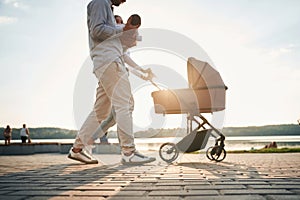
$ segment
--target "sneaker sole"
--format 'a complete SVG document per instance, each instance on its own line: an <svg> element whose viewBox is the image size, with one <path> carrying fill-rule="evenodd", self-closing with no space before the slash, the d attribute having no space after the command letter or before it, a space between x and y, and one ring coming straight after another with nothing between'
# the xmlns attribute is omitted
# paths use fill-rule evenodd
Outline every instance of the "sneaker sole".
<svg viewBox="0 0 300 200"><path fill-rule="evenodd" d="M127 162L122 159L121 163L124 165L139 165L153 162L157 159L152 159L147 161L139 162Z"/></svg>
<svg viewBox="0 0 300 200"><path fill-rule="evenodd" d="M98 161L97 160L89 162L85 162L85 161L72 157L69 153L68 158L74 160L87 164L98 164Z"/></svg>

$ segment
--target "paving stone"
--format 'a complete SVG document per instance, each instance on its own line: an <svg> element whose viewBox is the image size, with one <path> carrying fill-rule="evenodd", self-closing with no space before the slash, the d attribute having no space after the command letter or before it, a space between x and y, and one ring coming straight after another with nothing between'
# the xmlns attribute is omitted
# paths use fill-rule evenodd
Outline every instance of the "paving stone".
<svg viewBox="0 0 300 200"><path fill-rule="evenodd" d="M26 199L26 196L14 196L8 195L6 196L2 196L6 198L1 198L0 196L0 200L1 199L5 200L3 199L11 200L21 200Z"/></svg>
<svg viewBox="0 0 300 200"><path fill-rule="evenodd" d="M191 191L184 190L178 191L178 190L176 191L153 191L148 194L150 196L195 196L212 195L218 195L219 193L215 190L189 190Z"/></svg>
<svg viewBox="0 0 300 200"><path fill-rule="evenodd" d="M55 190L56 190L59 188L57 187L41 186L37 187L33 186L35 187L24 185L22 188L21 186L15 187L7 187L0 190L15 191L21 190L28 191L32 190L39 191Z"/></svg>
<svg viewBox="0 0 300 200"><path fill-rule="evenodd" d="M300 189L300 185L248 185L249 188L256 189Z"/></svg>
<svg viewBox="0 0 300 200"><path fill-rule="evenodd" d="M68 196L70 195L66 194L56 191L32 191L34 190L28 191L24 191L20 190L22 191L18 191L12 192L8 195L11 196Z"/></svg>
<svg viewBox="0 0 300 200"><path fill-rule="evenodd" d="M76 187L71 186L63 187L59 188L59 190L91 190L104 191L102 190L109 191L113 191L117 190L121 188L122 187L117 185L113 186L109 186L95 185L85 185Z"/></svg>
<svg viewBox="0 0 300 200"><path fill-rule="evenodd" d="M300 199L300 195L268 195L266 196L267 200L298 200Z"/></svg>
<svg viewBox="0 0 300 200"><path fill-rule="evenodd" d="M123 197L116 196L118 197L110 197L107 199L112 200L162 200L160 199L167 200L180 200L183 198L174 196L170 196L164 197L166 196L154 197L155 196L149 197L129 197L121 196Z"/></svg>
<svg viewBox="0 0 300 200"><path fill-rule="evenodd" d="M57 197L41 196L36 196L34 197L27 197L26 200L104 200L107 198L103 197L73 197L75 196L69 197Z"/></svg>
<svg viewBox="0 0 300 200"><path fill-rule="evenodd" d="M71 191L69 192L65 192L64 195L71 196L72 196L79 197L77 196L84 197L101 197L118 196L143 196L145 193L145 191Z"/></svg>
<svg viewBox="0 0 300 200"><path fill-rule="evenodd" d="M290 181L288 182L284 181L280 182L274 181L269 181L270 184L275 185L300 185L300 180L299 182L295 181L294 182Z"/></svg>
<svg viewBox="0 0 300 200"><path fill-rule="evenodd" d="M231 189L245 189L247 188L243 185L208 185L210 186L205 185L203 186L185 186L184 189L187 190L214 190Z"/></svg>
<svg viewBox="0 0 300 200"><path fill-rule="evenodd" d="M257 189L253 190L249 189L244 189L246 190L221 190L220 193L226 195L235 195L242 194L240 195L247 194L291 194L293 193L287 190L281 189Z"/></svg>
<svg viewBox="0 0 300 200"><path fill-rule="evenodd" d="M118 192L113 195L115 196L142 196L147 192L144 190L140 191L118 191Z"/></svg>
<svg viewBox="0 0 300 200"><path fill-rule="evenodd" d="M106 197L115 195L115 194L119 192L117 191L79 191L69 190L71 191L67 191L62 194L65 194L60 196L72 196L79 197L77 196L88 197Z"/></svg>
<svg viewBox="0 0 300 200"><path fill-rule="evenodd" d="M158 182L158 179L154 178L142 178L140 177L136 179L135 178L134 182L139 183L154 183Z"/></svg>
<svg viewBox="0 0 300 200"><path fill-rule="evenodd" d="M1 190L0 189L0 194L1 196L0 197L2 196L6 196L4 195L11 193L13 191ZM0 199L1 199L2 198L0 198Z"/></svg>
<svg viewBox="0 0 300 200"><path fill-rule="evenodd" d="M182 182L186 185L213 185L211 183L205 180L193 181L195 180L185 180Z"/></svg>
<svg viewBox="0 0 300 200"><path fill-rule="evenodd" d="M149 191L154 191L161 190L166 191L164 190L168 191L177 190L182 190L182 187L180 186L154 186L142 187L138 187L129 185L129 186L122 188L121 191L142 191L140 190Z"/></svg>
<svg viewBox="0 0 300 200"><path fill-rule="evenodd" d="M168 182L160 182L154 185L159 186L184 186L187 184L185 182L177 181L172 182L170 181Z"/></svg>
<svg viewBox="0 0 300 200"><path fill-rule="evenodd" d="M184 200L266 200L263 196L257 195L230 195L226 196L207 196L191 197L185 197Z"/></svg>
<svg viewBox="0 0 300 200"><path fill-rule="evenodd" d="M289 190L292 192L300 195L300 189L291 189L293 190Z"/></svg>
<svg viewBox="0 0 300 200"><path fill-rule="evenodd" d="M236 181L232 180L230 181L225 182L221 181L223 182L214 181L210 182L210 185L248 185L244 183L246 182L241 182L243 183ZM265 184L267 184L266 182Z"/></svg>

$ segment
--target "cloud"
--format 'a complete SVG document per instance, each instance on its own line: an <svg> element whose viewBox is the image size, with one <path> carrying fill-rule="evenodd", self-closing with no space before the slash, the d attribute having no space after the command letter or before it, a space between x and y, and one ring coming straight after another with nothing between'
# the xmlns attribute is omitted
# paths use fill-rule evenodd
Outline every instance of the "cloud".
<svg viewBox="0 0 300 200"><path fill-rule="evenodd" d="M19 20L17 18L4 16L0 16L0 24L11 24L16 22Z"/></svg>
<svg viewBox="0 0 300 200"><path fill-rule="evenodd" d="M268 53L271 57L276 58L274 57L279 57L286 54L293 52L297 46L298 45L293 44L289 44L288 46L275 49L273 49Z"/></svg>
<svg viewBox="0 0 300 200"><path fill-rule="evenodd" d="M12 6L17 9L26 10L30 7L19 0L4 0L4 4Z"/></svg>

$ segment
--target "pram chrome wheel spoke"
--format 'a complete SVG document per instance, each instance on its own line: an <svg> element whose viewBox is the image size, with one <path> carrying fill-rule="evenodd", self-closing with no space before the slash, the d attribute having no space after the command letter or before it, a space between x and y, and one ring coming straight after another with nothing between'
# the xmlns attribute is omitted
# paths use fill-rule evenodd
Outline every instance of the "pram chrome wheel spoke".
<svg viewBox="0 0 300 200"><path fill-rule="evenodd" d="M166 143L162 144L162 145L159 150L159 154L162 160L163 160L168 163L172 163L175 159L176 160L179 154L179 150L178 149L174 143Z"/></svg>
<svg viewBox="0 0 300 200"><path fill-rule="evenodd" d="M221 146L214 146L212 147L211 147L207 150L206 155L209 160L215 160L213 161L219 162L225 159L226 155L226 153L225 149Z"/></svg>

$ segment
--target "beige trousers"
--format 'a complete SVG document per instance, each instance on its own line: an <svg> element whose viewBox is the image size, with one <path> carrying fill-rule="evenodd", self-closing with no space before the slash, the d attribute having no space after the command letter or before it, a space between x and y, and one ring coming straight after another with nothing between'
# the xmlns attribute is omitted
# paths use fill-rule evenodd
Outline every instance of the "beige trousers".
<svg viewBox="0 0 300 200"><path fill-rule="evenodd" d="M94 72L98 80L98 86L97 90L96 99L93 110L89 115L79 131L74 143L73 147L78 148L82 148L86 145L89 145L93 139L92 138L95 132L99 126L102 120L106 119L106 117L110 114L112 106L114 107L115 111L115 120L117 124L117 131L120 143L121 148L123 153L129 153L135 151L135 146L134 141L133 130L132 113L134 106L133 95L132 97L130 83L128 78L128 74L124 65L116 62L114 62L104 68L100 68ZM105 130L101 132L104 134Z"/></svg>

